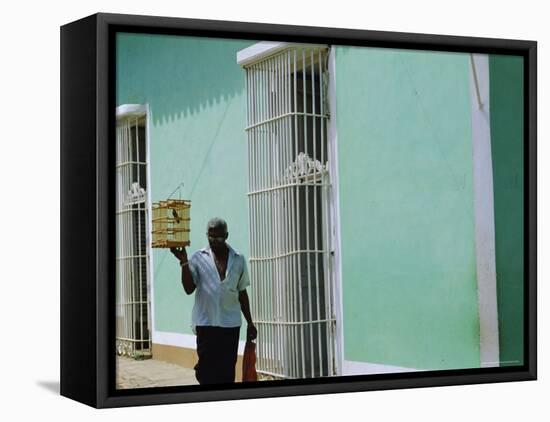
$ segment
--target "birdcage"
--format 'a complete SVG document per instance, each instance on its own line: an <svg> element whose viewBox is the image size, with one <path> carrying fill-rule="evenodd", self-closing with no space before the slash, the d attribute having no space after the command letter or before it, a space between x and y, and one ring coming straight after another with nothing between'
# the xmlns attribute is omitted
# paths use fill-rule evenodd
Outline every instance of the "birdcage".
<svg viewBox="0 0 550 422"><path fill-rule="evenodd" d="M190 245L189 235L190 231L190 212L191 202L187 200L174 199L170 199L152 204L152 248L168 248L186 246Z"/></svg>

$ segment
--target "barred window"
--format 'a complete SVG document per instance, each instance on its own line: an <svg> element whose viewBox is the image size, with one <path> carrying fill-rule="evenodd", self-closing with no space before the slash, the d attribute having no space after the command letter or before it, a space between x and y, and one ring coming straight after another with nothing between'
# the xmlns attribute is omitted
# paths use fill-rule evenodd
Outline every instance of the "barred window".
<svg viewBox="0 0 550 422"><path fill-rule="evenodd" d="M141 105L123 105L117 108L116 151L116 220L117 224L116 251L116 349L118 354L136 357L151 354L151 342L149 326L150 302L148 295L148 279L149 259L148 236L150 232L148 215L149 203L147 193L147 172L146 107Z"/></svg>
<svg viewBox="0 0 550 422"><path fill-rule="evenodd" d="M329 154L327 132L328 111L327 102L327 64L328 50L327 46L287 45L275 53L242 64L246 71L249 202L251 287L253 317L258 326L258 372L280 378L303 378L335 375L335 319L333 307L333 280L331 264L331 238Z"/></svg>

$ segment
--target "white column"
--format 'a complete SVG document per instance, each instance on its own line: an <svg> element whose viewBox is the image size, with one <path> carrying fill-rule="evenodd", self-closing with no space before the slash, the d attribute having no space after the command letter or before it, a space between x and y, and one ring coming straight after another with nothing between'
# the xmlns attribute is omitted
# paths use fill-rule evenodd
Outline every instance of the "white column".
<svg viewBox="0 0 550 422"><path fill-rule="evenodd" d="M473 54L470 58L470 85L472 120L473 170L475 231L476 267L480 329L480 359L482 367L499 366L499 339L497 297L495 256L495 238L492 165L491 148L489 88L489 64L487 55Z"/></svg>
<svg viewBox="0 0 550 422"><path fill-rule="evenodd" d="M343 315L343 293L341 259L340 218L339 204L338 159L338 143L336 117L337 113L336 104L336 79L335 48L331 48L329 52L328 71L328 93L329 113L330 117L328 121L328 154L330 182L330 199L331 209L329 209L331 221L331 243L330 248L335 253L331 261L332 265L331 271L334 277L332 284L333 288L332 297L336 322L335 331L335 352L336 374L342 375L344 352L343 338L344 334L343 326L344 322Z"/></svg>

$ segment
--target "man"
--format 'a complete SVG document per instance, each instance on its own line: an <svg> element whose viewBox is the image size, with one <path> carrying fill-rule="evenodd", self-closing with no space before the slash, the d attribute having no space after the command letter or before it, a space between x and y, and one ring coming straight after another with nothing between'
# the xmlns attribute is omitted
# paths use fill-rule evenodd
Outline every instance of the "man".
<svg viewBox="0 0 550 422"><path fill-rule="evenodd" d="M227 225L225 221L219 218L212 218L207 225L207 236L209 246L195 252L188 261L185 248L171 248L171 252L179 259L181 268L181 279L185 292L189 295L196 291L192 317L192 325L197 337L197 345L198 363L195 367L196 377L200 384L223 383L234 383L235 371L242 312L247 322L247 340L256 340L257 332L252 320L246 288L250 283L245 258L226 243L228 236Z"/></svg>

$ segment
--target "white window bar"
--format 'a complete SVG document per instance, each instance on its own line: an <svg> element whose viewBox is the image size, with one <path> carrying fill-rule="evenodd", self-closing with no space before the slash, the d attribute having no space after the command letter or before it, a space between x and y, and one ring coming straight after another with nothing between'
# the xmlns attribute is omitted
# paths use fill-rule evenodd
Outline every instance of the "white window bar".
<svg viewBox="0 0 550 422"><path fill-rule="evenodd" d="M116 349L118 354L138 358L151 356L151 345L149 317L148 279L149 259L148 234L150 230L148 214L149 204L145 193L147 188L146 131L146 121L145 112L135 112L141 106L122 106L117 109L116 164L116 219L117 224L116 287Z"/></svg>
<svg viewBox="0 0 550 422"><path fill-rule="evenodd" d="M248 154L251 288L253 317L258 326L257 368L260 373L279 378L309 378L335 375L334 352L335 347L334 328L335 320L332 302L331 237L329 208L330 181L326 156L328 150L327 139L326 74L327 48L319 46L294 45L254 63L246 64Z"/></svg>

